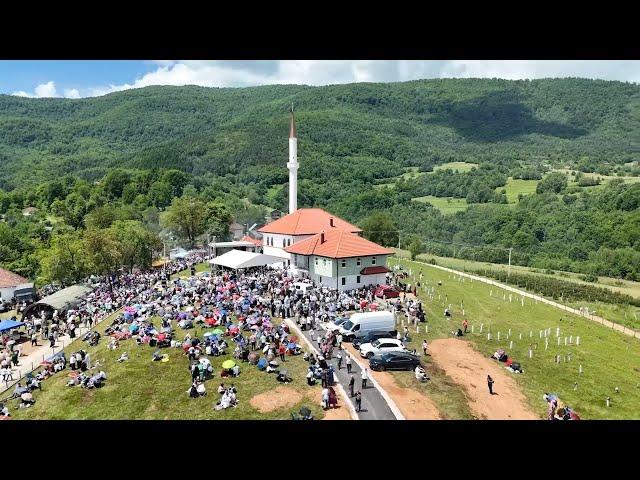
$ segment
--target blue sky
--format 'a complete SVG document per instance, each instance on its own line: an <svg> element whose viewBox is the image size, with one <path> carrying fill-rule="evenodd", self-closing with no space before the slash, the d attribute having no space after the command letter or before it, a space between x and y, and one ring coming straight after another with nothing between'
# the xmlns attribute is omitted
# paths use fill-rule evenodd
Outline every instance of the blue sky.
<svg viewBox="0 0 640 480"><path fill-rule="evenodd" d="M272 84L295 84L318 85L358 82L389 82L431 78L491 78L526 79L555 77L577 77L640 82L640 61L584 61L536 60L532 61L464 60L380 60L337 61L303 60L218 61L212 60L190 61L59 61L47 60L43 61L0 61L0 93L32 97L62 97L75 98L104 95L111 92L151 85L197 85L213 87L239 87Z"/></svg>

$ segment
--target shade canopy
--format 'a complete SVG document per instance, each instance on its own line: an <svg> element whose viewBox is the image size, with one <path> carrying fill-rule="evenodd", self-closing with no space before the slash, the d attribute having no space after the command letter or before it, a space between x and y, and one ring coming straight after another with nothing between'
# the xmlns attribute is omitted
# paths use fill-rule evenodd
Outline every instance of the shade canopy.
<svg viewBox="0 0 640 480"><path fill-rule="evenodd" d="M13 329L21 326L25 324L24 323L8 319L0 322L0 332Z"/></svg>
<svg viewBox="0 0 640 480"><path fill-rule="evenodd" d="M233 249L217 257L210 260L211 265L212 264L234 269L248 268L269 265L276 263L282 262L282 258L272 256L258 253L238 250Z"/></svg>
<svg viewBox="0 0 640 480"><path fill-rule="evenodd" d="M29 317L30 315L39 316L43 310L51 316L55 310L61 313L74 308L80 304L92 290L89 286L81 284L77 284L58 291L27 307L23 313L23 319Z"/></svg>

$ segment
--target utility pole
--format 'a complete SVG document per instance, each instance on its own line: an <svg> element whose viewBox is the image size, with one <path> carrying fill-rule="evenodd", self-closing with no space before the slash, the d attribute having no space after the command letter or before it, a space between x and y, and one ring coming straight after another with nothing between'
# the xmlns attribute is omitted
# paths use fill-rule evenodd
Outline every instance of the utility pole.
<svg viewBox="0 0 640 480"><path fill-rule="evenodd" d="M166 277L166 243L163 239L163 273Z"/></svg>
<svg viewBox="0 0 640 480"><path fill-rule="evenodd" d="M511 256L513 248L509 248L509 252L508 267L508 278L510 275L511 257Z"/></svg>

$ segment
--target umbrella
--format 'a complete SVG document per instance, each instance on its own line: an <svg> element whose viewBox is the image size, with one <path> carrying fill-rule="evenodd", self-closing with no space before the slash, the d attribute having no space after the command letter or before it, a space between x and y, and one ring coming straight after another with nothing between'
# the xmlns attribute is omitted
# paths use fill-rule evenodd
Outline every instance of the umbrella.
<svg viewBox="0 0 640 480"><path fill-rule="evenodd" d="M206 358L200 358L199 361L202 364L206 366L210 365L210 360Z"/></svg>
<svg viewBox="0 0 640 480"><path fill-rule="evenodd" d="M298 339L297 336L293 335L292 335L290 338L291 342L296 342L296 344Z"/></svg>
<svg viewBox="0 0 640 480"><path fill-rule="evenodd" d="M208 325L212 326L216 325L217 322L216 319L212 318L207 318L206 320L205 318L205 323Z"/></svg>
<svg viewBox="0 0 640 480"><path fill-rule="evenodd" d="M307 407L302 407L299 412L302 416L306 417L311 415L311 410Z"/></svg>
<svg viewBox="0 0 640 480"><path fill-rule="evenodd" d="M265 369L267 364L267 360L265 358L261 358L258 362L259 363L257 365L260 370Z"/></svg>
<svg viewBox="0 0 640 480"><path fill-rule="evenodd" d="M269 366L270 364L273 368L274 367L278 366L278 363L274 360L273 360L269 362Z"/></svg>
<svg viewBox="0 0 640 480"><path fill-rule="evenodd" d="M49 361L44 361L39 364L41 365L50 365L53 363Z"/></svg>
<svg viewBox="0 0 640 480"><path fill-rule="evenodd" d="M190 306L185 309L186 312L190 312L194 310L194 307L192 306Z"/></svg>
<svg viewBox="0 0 640 480"><path fill-rule="evenodd" d="M253 330L259 330L260 328L260 327L256 325L252 325L250 328Z"/></svg>
<svg viewBox="0 0 640 480"><path fill-rule="evenodd" d="M213 333L211 332L206 332L202 335L205 337L208 337L213 335Z"/></svg>
<svg viewBox="0 0 640 480"><path fill-rule="evenodd" d="M229 330L231 333L235 333L239 332L239 327L235 325L231 326Z"/></svg>
<svg viewBox="0 0 640 480"><path fill-rule="evenodd" d="M230 369L234 367L236 365L234 361L230 359L222 363L222 368L226 369Z"/></svg>
<svg viewBox="0 0 640 480"><path fill-rule="evenodd" d="M130 331L133 332L137 331L140 328L136 325L130 325L129 328Z"/></svg>
<svg viewBox="0 0 640 480"><path fill-rule="evenodd" d="M287 347L291 350L295 350L297 345L295 344L297 343L289 343Z"/></svg>
<svg viewBox="0 0 640 480"><path fill-rule="evenodd" d="M249 361L255 361L259 358L259 354L253 352L251 353L250 353L248 357Z"/></svg>
<svg viewBox="0 0 640 480"><path fill-rule="evenodd" d="M215 335L219 335L224 334L224 330L223 330L219 328L215 328L211 333Z"/></svg>

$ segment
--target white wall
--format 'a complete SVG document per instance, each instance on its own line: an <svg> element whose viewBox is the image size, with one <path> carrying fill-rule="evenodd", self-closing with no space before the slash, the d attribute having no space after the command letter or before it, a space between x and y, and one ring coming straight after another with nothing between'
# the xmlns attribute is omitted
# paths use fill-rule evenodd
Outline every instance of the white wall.
<svg viewBox="0 0 640 480"><path fill-rule="evenodd" d="M341 283L342 276L336 280L336 277L332 277L320 276L315 273L311 274L311 278L315 283L319 285L321 284L333 289L338 288L338 290L349 290L363 287L369 285L378 285L386 283L386 274L368 275L360 275L360 283L357 283L357 275L345 275L346 281L344 287Z"/></svg>
<svg viewBox="0 0 640 480"><path fill-rule="evenodd" d="M9 301L13 299L16 287L8 287L4 288L0 288L0 298L1 298L5 301Z"/></svg>

